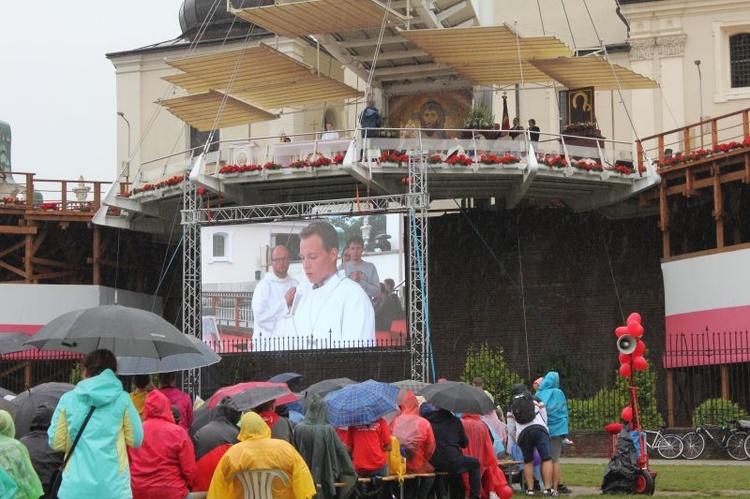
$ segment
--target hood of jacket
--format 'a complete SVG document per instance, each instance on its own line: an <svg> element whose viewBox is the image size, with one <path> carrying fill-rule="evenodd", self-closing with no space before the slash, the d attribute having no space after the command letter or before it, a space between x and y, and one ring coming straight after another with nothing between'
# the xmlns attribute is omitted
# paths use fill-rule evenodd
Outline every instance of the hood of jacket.
<svg viewBox="0 0 750 499"><path fill-rule="evenodd" d="M79 382L73 391L84 403L98 408L106 405L117 399L123 392L122 384L115 374L111 369L106 369L98 375L83 380Z"/></svg>
<svg viewBox="0 0 750 499"><path fill-rule="evenodd" d="M255 440L267 438L271 438L271 430L270 428L261 417L261 416L254 412L247 412L241 418L239 424L240 432L237 438L240 441L251 440Z"/></svg>
<svg viewBox="0 0 750 499"><path fill-rule="evenodd" d="M521 394L526 393L529 391L524 384L516 384L512 387L511 394L511 398Z"/></svg>
<svg viewBox="0 0 750 499"><path fill-rule="evenodd" d="M45 402L36 407L31 421L30 428L32 430L38 429L45 430L50 426L55 407L50 404Z"/></svg>
<svg viewBox="0 0 750 499"><path fill-rule="evenodd" d="M4 410L0 410L0 435L13 439L15 436L15 427L13 418L10 413Z"/></svg>
<svg viewBox="0 0 750 499"><path fill-rule="evenodd" d="M419 416L419 403L412 390L408 390L404 396L403 401L401 407L401 414L406 415L410 415Z"/></svg>
<svg viewBox="0 0 750 499"><path fill-rule="evenodd" d="M160 419L174 424L175 420L173 415L172 408L168 398L158 390L153 390L147 395L144 407L143 416L144 420L155 419Z"/></svg>
<svg viewBox="0 0 750 499"><path fill-rule="evenodd" d="M232 425L236 425L239 423L242 413L236 406L233 400L229 397L223 397L216 407L216 419L224 419Z"/></svg>
<svg viewBox="0 0 750 499"><path fill-rule="evenodd" d="M545 389L560 388L560 378L558 373L554 371L551 371L545 375L539 387L540 391Z"/></svg>
<svg viewBox="0 0 750 499"><path fill-rule="evenodd" d="M308 396L306 401L307 405L307 409L305 413L304 422L307 424L327 424L329 423L327 415L327 407L323 398L318 394L312 394Z"/></svg>
<svg viewBox="0 0 750 499"><path fill-rule="evenodd" d="M424 416L426 419L432 423L441 423L456 417L449 411L441 408L437 408L436 410Z"/></svg>
<svg viewBox="0 0 750 499"><path fill-rule="evenodd" d="M364 116L369 117L374 116L372 115L378 114L378 110L376 107L372 106L368 106L363 112Z"/></svg>

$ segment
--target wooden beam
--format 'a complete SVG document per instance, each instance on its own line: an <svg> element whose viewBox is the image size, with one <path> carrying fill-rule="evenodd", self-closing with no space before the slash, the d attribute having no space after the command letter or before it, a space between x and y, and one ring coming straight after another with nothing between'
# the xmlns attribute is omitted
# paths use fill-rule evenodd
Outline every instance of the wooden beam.
<svg viewBox="0 0 750 499"><path fill-rule="evenodd" d="M16 226L2 225L0 228L0 234L37 234L37 227L26 227Z"/></svg>
<svg viewBox="0 0 750 499"><path fill-rule="evenodd" d="M659 189L660 211L660 228L662 232L663 254L663 258L669 258L671 254L669 227L669 214L667 202L668 201L665 183L661 182Z"/></svg>
<svg viewBox="0 0 750 499"><path fill-rule="evenodd" d="M101 268L100 264L101 256L101 233L98 225L94 225L92 229L93 233L92 254L93 254L92 263L93 270L92 283L94 285L101 285Z"/></svg>
<svg viewBox="0 0 750 499"><path fill-rule="evenodd" d="M32 279L35 281L38 281L58 278L63 277L67 277L75 275L75 271L71 270L62 270L64 271L50 272L32 275Z"/></svg>
<svg viewBox="0 0 750 499"><path fill-rule="evenodd" d="M19 249L24 246L25 242L26 241L21 241L1 251L0 252L0 258L2 258L11 253Z"/></svg>
<svg viewBox="0 0 750 499"><path fill-rule="evenodd" d="M32 258L33 263L42 265L50 267L54 267L67 269L81 271L87 270L85 268L80 266L64 262L57 261L44 258L36 257Z"/></svg>
<svg viewBox="0 0 750 499"><path fill-rule="evenodd" d="M345 41L339 42L340 45L345 48L353 48L366 47L370 46L375 47L378 43L377 38L367 38L369 39L364 39ZM400 36L387 36L382 39L381 44L408 43L406 39Z"/></svg>
<svg viewBox="0 0 750 499"><path fill-rule="evenodd" d="M725 244L724 237L724 219L723 200L720 177L720 169L718 165L714 165L714 172L713 181L714 207L713 214L715 219L716 241L717 248L723 248Z"/></svg>

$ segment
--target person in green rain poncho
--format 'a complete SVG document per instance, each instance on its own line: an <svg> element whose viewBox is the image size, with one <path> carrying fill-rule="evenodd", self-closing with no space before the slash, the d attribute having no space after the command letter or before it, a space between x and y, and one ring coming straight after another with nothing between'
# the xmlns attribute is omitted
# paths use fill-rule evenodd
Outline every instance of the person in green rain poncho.
<svg viewBox="0 0 750 499"><path fill-rule="evenodd" d="M22 443L15 439L15 425L12 417L6 410L0 410L0 469L4 470L17 487L15 495L8 496L18 499L36 499L43 495L42 485L32 465L28 451Z"/></svg>

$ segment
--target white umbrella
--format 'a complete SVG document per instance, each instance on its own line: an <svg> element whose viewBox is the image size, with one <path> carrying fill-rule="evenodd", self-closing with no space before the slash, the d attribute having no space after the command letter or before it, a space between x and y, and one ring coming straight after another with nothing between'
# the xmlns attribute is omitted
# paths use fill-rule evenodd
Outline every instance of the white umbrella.
<svg viewBox="0 0 750 499"><path fill-rule="evenodd" d="M41 329L25 343L43 350L62 350L86 354L98 349L108 349L118 356L163 358L171 355L187 353L198 353L197 349L183 333L161 317L148 311L116 305L107 305L70 312L57 317Z"/></svg>

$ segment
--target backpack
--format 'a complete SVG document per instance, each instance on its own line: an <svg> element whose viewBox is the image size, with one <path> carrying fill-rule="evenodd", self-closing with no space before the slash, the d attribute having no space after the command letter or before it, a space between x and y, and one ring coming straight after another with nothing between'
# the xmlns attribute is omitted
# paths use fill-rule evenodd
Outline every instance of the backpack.
<svg viewBox="0 0 750 499"><path fill-rule="evenodd" d="M528 391L514 396L510 406L510 410L518 424L526 424L531 422L534 420L536 413L536 407L532 396Z"/></svg>

